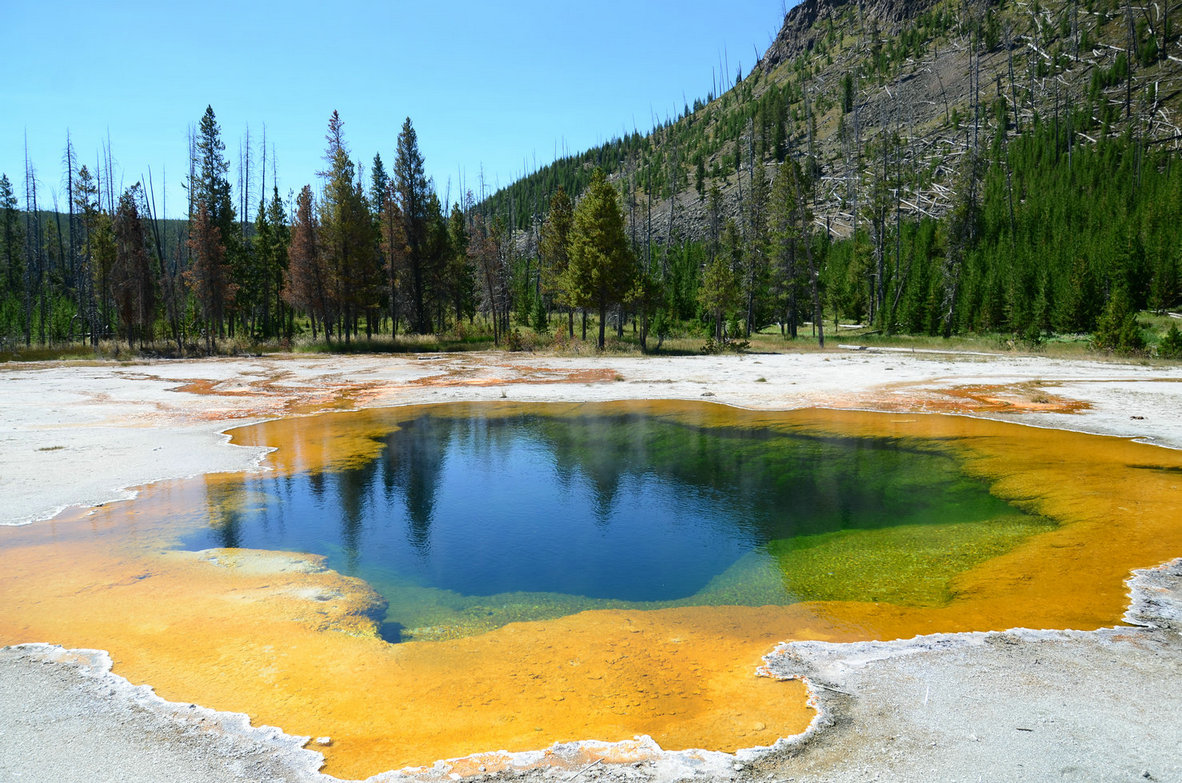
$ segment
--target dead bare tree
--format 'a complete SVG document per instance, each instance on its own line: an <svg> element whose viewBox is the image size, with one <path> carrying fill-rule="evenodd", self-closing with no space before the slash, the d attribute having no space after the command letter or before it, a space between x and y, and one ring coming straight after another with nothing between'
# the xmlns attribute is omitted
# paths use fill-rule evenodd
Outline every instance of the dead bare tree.
<svg viewBox="0 0 1182 783"><path fill-rule="evenodd" d="M671 125L667 133L670 141L669 182L670 198L668 228L663 249L661 263L661 279L665 281L668 277L668 260L669 252L674 240L674 222L680 176L680 167L676 135L673 133L673 129Z"/></svg>
<svg viewBox="0 0 1182 783"><path fill-rule="evenodd" d="M181 306L180 299L181 287L178 269L169 269L166 259L166 229L162 230L163 221L161 217L167 214L163 207L160 213L155 208L154 184L150 167L147 175L148 189L144 199L144 208L147 215L149 242L153 248L156 259L156 273L172 338L176 342L178 354L182 354L184 350L181 322ZM166 181L162 193L166 193Z"/></svg>
<svg viewBox="0 0 1182 783"><path fill-rule="evenodd" d="M33 274L37 261L37 255L40 244L40 229L37 205L35 172L28 155L28 144L26 135L24 160L25 166L25 190L26 194L25 225L25 259L23 300L24 308L24 336L26 348L31 346L32 330L32 320Z"/></svg>

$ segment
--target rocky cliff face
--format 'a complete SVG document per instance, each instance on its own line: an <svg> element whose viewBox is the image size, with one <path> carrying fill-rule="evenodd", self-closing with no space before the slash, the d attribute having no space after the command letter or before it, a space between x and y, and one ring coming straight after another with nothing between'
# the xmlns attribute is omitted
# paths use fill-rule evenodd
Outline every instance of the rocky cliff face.
<svg viewBox="0 0 1182 783"><path fill-rule="evenodd" d="M771 178L776 163L771 147L778 126L781 151L799 161L813 158L816 220L833 236L846 236L864 219L870 187L890 149L904 183L901 213L940 219L952 207L957 176L968 154L1017 137L1046 119L1089 106L1097 127L1077 135L1076 143L1088 143L1105 131L1116 137L1135 126L1155 143L1179 144L1182 134L1182 91L1176 54L1182 22L1182 6L1172 7L1170 22L1142 25L1132 67L1127 64L1128 27L1123 13L1097 10L1090 14L1063 0L807 0L787 12L780 31L754 70L733 87L668 126L654 130L643 144L612 144L565 165L604 168L617 184L631 170L631 188L646 214L628 216L640 227L637 232L661 242L703 238L708 231L707 202L693 181L700 176L702 193L719 188L724 219L744 220L741 207L756 165L763 165ZM650 222L647 192L639 182L670 182L671 160L680 166L678 194L652 197ZM516 196L519 204L532 201L524 191ZM545 187L540 176L532 187Z"/></svg>
<svg viewBox="0 0 1182 783"><path fill-rule="evenodd" d="M861 16L863 23L876 28L882 33L889 33L898 29L904 21L911 19L929 10L936 5L938 0L805 0L788 12L781 30L758 65L766 74L782 62L789 61L813 49L818 39L827 34L828 23L849 14L856 20Z"/></svg>

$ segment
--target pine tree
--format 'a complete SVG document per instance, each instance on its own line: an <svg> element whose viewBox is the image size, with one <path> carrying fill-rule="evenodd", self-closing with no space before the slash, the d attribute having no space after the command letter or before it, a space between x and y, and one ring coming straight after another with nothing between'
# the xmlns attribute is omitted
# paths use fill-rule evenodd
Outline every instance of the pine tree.
<svg viewBox="0 0 1182 783"><path fill-rule="evenodd" d="M798 263L806 228L801 226L799 187L799 180L791 163L784 163L778 167L773 181L768 210L769 214L770 254L773 260L784 333L790 339L796 338L800 321L798 298L801 277Z"/></svg>
<svg viewBox="0 0 1182 783"><path fill-rule="evenodd" d="M4 290L0 291L0 304L9 296L15 297L20 290L23 274L20 251L23 240L23 233L18 214L18 202L11 183L6 174L0 174L0 244L0 257L3 261L4 269L0 279L5 285Z"/></svg>
<svg viewBox="0 0 1182 783"><path fill-rule="evenodd" d="M387 308L391 321L391 337L396 338L400 316L401 294L401 283L406 269L409 253L405 223L393 184L387 183L387 196L383 200L383 208L379 216L379 234L387 301Z"/></svg>
<svg viewBox="0 0 1182 783"><path fill-rule="evenodd" d="M573 221L573 205L564 188L560 185L550 200L548 216L542 226L539 244L543 293L552 297L566 307L568 316L568 333L570 338L574 338L574 305L563 286L563 278L569 265L569 239Z"/></svg>
<svg viewBox="0 0 1182 783"><path fill-rule="evenodd" d="M424 161L417 144L417 135L408 116L398 136L393 178L398 195L407 241L407 274L404 282L411 303L414 332L426 334L432 331L428 285L433 273L427 253L428 212L430 184L425 174Z"/></svg>
<svg viewBox="0 0 1182 783"><path fill-rule="evenodd" d="M95 259L100 229L99 220L100 210L98 186L86 165L82 165L75 176L73 189L74 207L77 213L81 232L80 241L79 278L78 285L93 293L95 281L98 277L95 271L96 265ZM100 335L98 306L94 296L89 293L80 297L85 303L86 310L85 317L92 345L96 345Z"/></svg>
<svg viewBox="0 0 1182 783"><path fill-rule="evenodd" d="M375 215L380 215L385 207L385 201L390 195L391 180L385 169L380 153L376 153L371 166L370 205Z"/></svg>
<svg viewBox="0 0 1182 783"><path fill-rule="evenodd" d="M269 337L274 335L271 316L270 279L268 272L270 254L273 246L272 230L268 214L267 202L265 192L259 201L254 222L254 232L250 245L254 281L258 288L258 296L257 309L261 310L261 333Z"/></svg>
<svg viewBox="0 0 1182 783"><path fill-rule="evenodd" d="M220 338L225 332L225 317L232 298L239 288L231 279L231 269L242 275L241 235L237 222L228 179L229 164L224 155L225 146L221 136L221 131L211 106L207 107L199 123L194 149L194 158L188 185L194 212L190 225L189 248L204 255L195 262L205 264L204 270L187 277L191 286L198 285L204 297L227 297L221 301L201 301L201 308L207 319L206 328L215 334L207 335L207 345L212 351L214 335ZM195 217L203 211L205 216L200 224ZM200 234L194 235L195 228L200 228Z"/></svg>
<svg viewBox="0 0 1182 783"><path fill-rule="evenodd" d="M824 330L822 318L821 283L821 268L814 252L812 230L814 217L810 205L812 201L812 182L796 160L789 158L780 164L775 176L770 203L769 217L772 240L779 263L779 273L788 297L788 317L792 330L789 334L794 337L797 315L796 287L800 282L800 274L797 270L798 254L802 249L807 262L807 276L813 312L813 321L820 346L824 347Z"/></svg>
<svg viewBox="0 0 1182 783"><path fill-rule="evenodd" d="M290 229L287 223L286 207L279 193L277 186L273 186L272 198L269 202L261 197L255 223L254 260L259 281L263 316L262 333L270 338L281 334L285 322L283 300L281 294L288 261L287 251L290 240Z"/></svg>
<svg viewBox="0 0 1182 783"><path fill-rule="evenodd" d="M743 244L741 289L745 307L744 335L748 336L760 326L757 322L759 308L766 292L768 272L768 219L767 210L770 186L763 165L758 165L752 172L746 207L747 217L746 235Z"/></svg>
<svg viewBox="0 0 1182 783"><path fill-rule="evenodd" d="M427 219L423 255L426 262L426 287L429 297L427 302L430 309L429 320L434 329L445 330L447 326L447 310L450 300L449 262L452 256L448 223L443 214L443 207L436 193L428 192L426 215Z"/></svg>
<svg viewBox="0 0 1182 783"><path fill-rule="evenodd" d="M370 180L369 206L375 222L375 235L377 239L375 262L377 277L380 281L380 285L387 290L379 298L385 297L386 302L386 312L393 317L393 301L389 293L389 277L390 260L387 254L384 241L383 217L389 199L397 198L392 188L392 183L380 154L376 153L372 162Z"/></svg>
<svg viewBox="0 0 1182 783"><path fill-rule="evenodd" d="M1128 294L1121 286L1111 296L1097 324L1097 328L1093 338L1093 344L1097 349L1121 353L1131 353L1141 351L1145 348L1145 340Z"/></svg>
<svg viewBox="0 0 1182 783"><path fill-rule="evenodd" d="M356 332L359 316L378 306L380 298L379 269L374 256L377 240L374 222L359 182L355 182L355 168L343 143L342 126L338 113L334 110L329 124L327 157L330 163L321 204L321 247L327 266L334 309L341 320L340 332L347 343ZM367 319L367 333L373 320Z"/></svg>
<svg viewBox="0 0 1182 783"><path fill-rule="evenodd" d="M331 342L331 325L336 315L330 299L328 275L321 248L320 227L314 198L310 185L305 185L296 198L296 211L291 231L291 240L288 252L288 264L283 291L283 299L292 309L309 314L311 319L313 339L317 339L317 323L324 324L326 341Z"/></svg>
<svg viewBox="0 0 1182 783"><path fill-rule="evenodd" d="M459 203L454 203L448 221L449 248L450 252L447 268L447 280L457 325L466 317L474 318L476 287L472 265L469 258L469 239L466 219Z"/></svg>
<svg viewBox="0 0 1182 783"><path fill-rule="evenodd" d="M226 304L234 294L236 286L230 281L230 268L226 261L226 254L220 230L214 222L204 203L199 203L194 221L190 224L188 245L193 254L193 264L185 273L185 280L198 302L204 324L207 351L212 354L216 347L216 339L221 336L221 326L224 322Z"/></svg>
<svg viewBox="0 0 1182 783"><path fill-rule="evenodd" d="M480 215L474 215L468 234L469 239L468 256L475 270L481 310L491 317L495 345L499 345L502 334L502 323L500 315L502 304L508 293L508 282L505 275L506 265L501 263L501 237L505 230L499 219L495 219L490 227Z"/></svg>
<svg viewBox="0 0 1182 783"><path fill-rule="evenodd" d="M111 215L100 207L93 210L89 218L90 226L87 237L91 262L92 280L98 303L95 339L109 336L112 320L112 271L115 261L115 240Z"/></svg>
<svg viewBox="0 0 1182 783"><path fill-rule="evenodd" d="M1182 334L1177 325L1172 323L1168 331L1158 345L1158 354L1160 358L1175 359L1182 359Z"/></svg>
<svg viewBox="0 0 1182 783"><path fill-rule="evenodd" d="M979 190L983 175L983 161L975 150L970 150L962 164L957 189L957 201L948 218L948 245L942 274L944 289L941 318L941 334L948 338L958 327L958 318L964 314L957 312L961 302L960 289L964 282L964 272L968 255L975 249L979 238L981 215Z"/></svg>
<svg viewBox="0 0 1182 783"><path fill-rule="evenodd" d="M714 325L713 334L715 343L720 345L724 337L724 322L739 301L739 286L736 271L742 246L737 227L733 220L728 220L723 232L720 251L705 265L698 290L698 301L702 308L710 315Z"/></svg>
<svg viewBox="0 0 1182 783"><path fill-rule="evenodd" d="M569 265L563 278L563 285L571 302L578 307L596 308L599 316L598 346L601 351L605 346L605 329L608 308L624 302L632 293L637 277L636 259L627 241L623 217L616 192L607 181L602 171L597 169L585 194L574 211L569 243Z"/></svg>
<svg viewBox="0 0 1182 783"><path fill-rule="evenodd" d="M156 314L155 283L148 253L146 232L140 215L139 204L142 198L141 186L137 183L121 194L114 222L115 259L112 271L112 286L118 317L123 326L129 348L133 347L134 340L138 338L142 347L146 339L150 338Z"/></svg>
<svg viewBox="0 0 1182 783"><path fill-rule="evenodd" d="M222 234L223 243L227 241L227 237L236 220L228 175L229 163L224 155L225 145L221 137L221 130L211 106L207 106L199 124L195 147L197 175L188 183L194 203L194 210L204 204L210 221Z"/></svg>

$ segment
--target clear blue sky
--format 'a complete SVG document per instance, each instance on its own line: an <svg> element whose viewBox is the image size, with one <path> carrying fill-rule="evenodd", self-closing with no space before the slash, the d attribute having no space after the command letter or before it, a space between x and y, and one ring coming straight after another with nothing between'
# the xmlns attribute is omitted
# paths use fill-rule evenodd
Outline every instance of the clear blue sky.
<svg viewBox="0 0 1182 783"><path fill-rule="evenodd" d="M162 180L167 173L169 214L182 212L188 130L212 104L225 140L234 185L241 139L249 125L256 167L265 124L268 148L275 147L281 193L315 182L315 172L323 167L324 136L330 112L339 110L352 158L368 166L377 151L390 166L401 121L410 115L439 195L458 199L460 178L475 191L482 166L490 190L563 153L577 152L634 129L642 131L711 90L711 74L728 62L730 84L741 62L745 75L781 27L786 0L564 0L413 2L396 1L167 3L0 0L0 21L6 44L0 87L0 172L7 173L23 203L25 139L40 182L39 199L48 207L54 192L65 209L63 151L68 130L81 160L93 164L108 134L122 186L131 185L151 168L159 199Z"/></svg>

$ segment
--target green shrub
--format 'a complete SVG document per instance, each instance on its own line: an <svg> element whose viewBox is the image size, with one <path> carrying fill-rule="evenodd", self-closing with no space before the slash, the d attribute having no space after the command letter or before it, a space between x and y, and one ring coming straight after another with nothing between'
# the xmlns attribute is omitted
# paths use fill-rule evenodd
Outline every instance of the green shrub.
<svg viewBox="0 0 1182 783"><path fill-rule="evenodd" d="M1182 333L1176 324L1171 324L1170 328L1160 342L1157 349L1158 356L1162 358L1173 359L1182 359Z"/></svg>
<svg viewBox="0 0 1182 783"><path fill-rule="evenodd" d="M1096 331L1093 336L1093 344L1096 349L1120 353L1134 353L1145 350L1146 345L1141 326L1136 320L1136 316L1131 307L1128 295L1121 287L1114 292L1098 322Z"/></svg>

